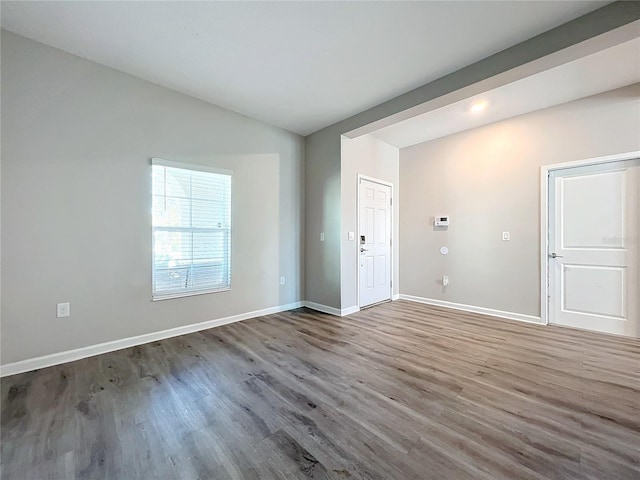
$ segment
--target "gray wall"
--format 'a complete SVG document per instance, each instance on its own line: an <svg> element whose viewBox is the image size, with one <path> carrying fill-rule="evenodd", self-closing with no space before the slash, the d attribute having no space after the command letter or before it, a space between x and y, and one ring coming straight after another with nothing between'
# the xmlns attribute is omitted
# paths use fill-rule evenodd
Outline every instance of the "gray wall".
<svg viewBox="0 0 640 480"><path fill-rule="evenodd" d="M399 280L398 271L399 245L398 238L399 200L400 196L399 185L399 149L384 142L370 135L364 135L355 139L349 139L342 136L341 190L341 309L347 309L358 306L358 289L357 274L359 259L357 236L358 230L357 220L358 216L357 207L357 184L358 174L364 175L388 182L393 184L392 247L392 268L393 294L398 294ZM356 233L356 240L348 240L348 231Z"/></svg>
<svg viewBox="0 0 640 480"><path fill-rule="evenodd" d="M341 206L340 189L341 149L340 138L342 134L509 70L639 19L640 15L640 1L628 2L616 2L441 78L306 137L305 173L306 243L305 267L306 293L307 300L337 308L341 307L341 233L340 228ZM319 231L326 231L325 242L319 242Z"/></svg>
<svg viewBox="0 0 640 480"><path fill-rule="evenodd" d="M2 35L2 345L2 364L137 335L281 305L302 300L303 176L303 138L4 31ZM150 156L233 169L234 173L233 210L232 289L228 292L151 302ZM56 302L71 302L71 318L55 319ZM279 276L286 276L286 286L279 286Z"/></svg>
<svg viewBox="0 0 640 480"><path fill-rule="evenodd" d="M402 192L400 203L400 285L402 294L535 316L540 316L540 166L640 150L640 84L544 110L400 150L400 181ZM433 226L433 215L451 214L451 227L438 232ZM501 240L502 231L510 231L511 239L508 243ZM442 274L449 276L450 284L446 289L441 283ZM441 246L449 246L450 253L445 256L438 254Z"/></svg>
<svg viewBox="0 0 640 480"><path fill-rule="evenodd" d="M306 138L305 147L305 158L313 158L311 162L305 162L305 289L306 300L340 309L340 207L341 203L340 152L340 135L329 131L324 131ZM320 232L325 232L325 241L320 241ZM311 276L306 275L307 268L313 272Z"/></svg>

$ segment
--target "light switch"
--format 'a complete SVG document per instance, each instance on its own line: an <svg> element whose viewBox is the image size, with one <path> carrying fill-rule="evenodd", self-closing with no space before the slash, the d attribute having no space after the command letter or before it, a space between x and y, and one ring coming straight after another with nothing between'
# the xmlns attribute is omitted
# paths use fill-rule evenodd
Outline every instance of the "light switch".
<svg viewBox="0 0 640 480"><path fill-rule="evenodd" d="M510 241L510 232L502 232L502 240L505 241Z"/></svg>
<svg viewBox="0 0 640 480"><path fill-rule="evenodd" d="M322 241L322 243L325 239L325 234L326 233L322 232L320 234L320 241Z"/></svg>
<svg viewBox="0 0 640 480"><path fill-rule="evenodd" d="M355 233L353 232L348 232L348 239L349 241L353 241L355 238Z"/></svg>

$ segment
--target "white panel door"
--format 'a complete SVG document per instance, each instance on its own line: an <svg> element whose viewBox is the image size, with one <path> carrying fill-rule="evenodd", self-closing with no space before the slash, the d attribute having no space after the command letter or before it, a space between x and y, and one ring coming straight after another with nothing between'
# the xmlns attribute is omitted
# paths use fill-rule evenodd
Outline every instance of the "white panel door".
<svg viewBox="0 0 640 480"><path fill-rule="evenodd" d="M362 307L391 299L391 187L386 185L363 179L360 179L359 192L359 231L358 244L359 266L359 306Z"/></svg>
<svg viewBox="0 0 640 480"><path fill-rule="evenodd" d="M592 330L636 337L640 336L639 307L640 288L638 282L639 258L638 254L640 202L640 159L607 164L557 170L550 173L549 236L549 318L551 323Z"/></svg>

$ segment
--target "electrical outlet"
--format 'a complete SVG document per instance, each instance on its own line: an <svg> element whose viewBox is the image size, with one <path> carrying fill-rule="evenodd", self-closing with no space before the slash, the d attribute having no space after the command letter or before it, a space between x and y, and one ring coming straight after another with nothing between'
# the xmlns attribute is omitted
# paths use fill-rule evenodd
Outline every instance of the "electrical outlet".
<svg viewBox="0 0 640 480"><path fill-rule="evenodd" d="M70 303L61 303L57 304L57 318L68 317L70 316Z"/></svg>
<svg viewBox="0 0 640 480"><path fill-rule="evenodd" d="M445 287L449 285L449 277L447 275L443 275L442 278L442 285L445 286Z"/></svg>
<svg viewBox="0 0 640 480"><path fill-rule="evenodd" d="M282 276L280 278L280 285L285 285L285 278L286 277Z"/></svg>
<svg viewBox="0 0 640 480"><path fill-rule="evenodd" d="M502 232L502 240L505 241L510 241L510 232Z"/></svg>

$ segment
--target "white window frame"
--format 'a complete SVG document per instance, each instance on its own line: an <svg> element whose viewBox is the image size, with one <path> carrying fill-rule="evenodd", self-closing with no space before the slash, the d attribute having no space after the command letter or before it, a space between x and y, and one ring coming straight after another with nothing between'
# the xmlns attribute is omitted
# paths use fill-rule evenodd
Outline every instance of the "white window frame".
<svg viewBox="0 0 640 480"><path fill-rule="evenodd" d="M151 165L154 165L185 170L205 172L230 176L230 184L229 206L231 211L230 215L229 230L229 279L228 286L218 288L199 290L195 290L156 294L154 285L154 278L155 234L156 228L160 230L166 230L172 228L170 227L155 227L153 224L153 214L151 215L152 263L151 273L152 293L152 301L157 301L175 298L179 298L228 291L231 289L232 276L232 255L233 221L232 209L233 189L233 171L231 170L203 165L178 162L155 157L151 159ZM151 197L153 197L153 188L151 192Z"/></svg>

